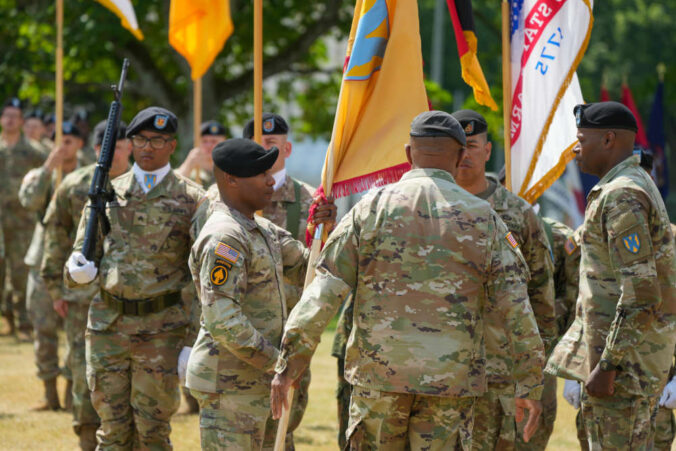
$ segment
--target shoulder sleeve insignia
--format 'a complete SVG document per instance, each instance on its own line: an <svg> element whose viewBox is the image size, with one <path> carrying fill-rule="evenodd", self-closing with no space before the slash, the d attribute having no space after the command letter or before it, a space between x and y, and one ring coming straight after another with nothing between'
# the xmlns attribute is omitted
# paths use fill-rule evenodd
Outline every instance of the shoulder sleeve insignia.
<svg viewBox="0 0 676 451"><path fill-rule="evenodd" d="M632 233L627 235L622 238L622 242L628 251L633 254L637 254L641 248L641 244L640 239L638 233Z"/></svg>
<svg viewBox="0 0 676 451"><path fill-rule="evenodd" d="M215 249L215 254L220 257L233 263L236 263L240 255L239 251L238 251L224 243L220 242L219 241Z"/></svg>
<svg viewBox="0 0 676 451"><path fill-rule="evenodd" d="M568 255L572 255L577 248L577 244L573 238L574 237L569 237L565 243L564 248L566 252Z"/></svg>
<svg viewBox="0 0 676 451"><path fill-rule="evenodd" d="M511 247L516 248L520 245L518 243L511 232L508 232L505 237L505 238L510 245Z"/></svg>
<svg viewBox="0 0 676 451"><path fill-rule="evenodd" d="M210 279L213 285L220 286L224 284L228 279L229 274L228 270L225 265L217 264L212 269L210 273Z"/></svg>

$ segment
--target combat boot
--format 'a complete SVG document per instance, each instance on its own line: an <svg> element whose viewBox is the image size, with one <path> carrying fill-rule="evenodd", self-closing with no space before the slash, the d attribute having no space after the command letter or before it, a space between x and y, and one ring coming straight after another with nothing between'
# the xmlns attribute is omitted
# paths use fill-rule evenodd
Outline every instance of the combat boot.
<svg viewBox="0 0 676 451"><path fill-rule="evenodd" d="M79 446L82 451L95 451L97 444L96 432L98 427L94 425L84 425L80 427L79 436Z"/></svg>
<svg viewBox="0 0 676 451"><path fill-rule="evenodd" d="M4 335L9 336L14 336L16 333L16 328L14 320L14 316L13 311L9 310L10 311L3 312L3 317L4 317L7 324L7 332L2 334Z"/></svg>
<svg viewBox="0 0 676 451"><path fill-rule="evenodd" d="M61 409L58 394L56 383L56 378L51 379L43 381L45 390L45 397L42 402L30 410L37 411L46 411L50 410L55 411Z"/></svg>
<svg viewBox="0 0 676 451"><path fill-rule="evenodd" d="M67 383L64 399L64 410L69 411L73 410L72 409L73 396L72 394L73 384L72 380L68 380Z"/></svg>
<svg viewBox="0 0 676 451"><path fill-rule="evenodd" d="M32 329L29 327L20 327L16 336L18 341L21 343L30 343L33 341L32 336Z"/></svg>

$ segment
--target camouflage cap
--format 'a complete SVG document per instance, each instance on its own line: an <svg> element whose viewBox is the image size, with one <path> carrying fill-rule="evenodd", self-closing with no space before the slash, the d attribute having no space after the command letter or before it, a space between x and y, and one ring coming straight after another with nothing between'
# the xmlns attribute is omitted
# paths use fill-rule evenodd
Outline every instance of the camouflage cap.
<svg viewBox="0 0 676 451"><path fill-rule="evenodd" d="M466 136L459 122L454 117L447 113L442 111L427 111L420 114L414 118L411 125L410 136L415 137L450 137L454 139L464 146L466 145Z"/></svg>

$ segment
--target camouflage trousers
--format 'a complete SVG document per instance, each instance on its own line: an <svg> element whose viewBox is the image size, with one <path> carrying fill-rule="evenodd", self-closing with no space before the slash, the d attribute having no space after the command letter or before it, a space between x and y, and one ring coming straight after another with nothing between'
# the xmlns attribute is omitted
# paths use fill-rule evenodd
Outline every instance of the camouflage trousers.
<svg viewBox="0 0 676 451"><path fill-rule="evenodd" d="M86 343L87 380L91 394L91 401L102 422L97 433L99 451L118 449L171 449L170 434L170 418L179 409L180 397L177 368L178 356L184 344L186 330L185 326L159 333L127 335L119 332L114 325L104 331L86 329Z"/></svg>
<svg viewBox="0 0 676 451"><path fill-rule="evenodd" d="M338 432L338 439L339 449L345 449L346 445L346 433L349 421L350 401L352 390L352 386L344 378L344 359L338 357L337 361L338 367L338 378L336 394L337 402Z"/></svg>
<svg viewBox="0 0 676 451"><path fill-rule="evenodd" d="M500 395L494 391L488 391L482 396L476 399L474 407L474 425L472 433L472 450L488 451L492 451L496 449L503 450L513 450L515 447L516 425L515 420L515 406L513 397L506 395Z"/></svg>
<svg viewBox="0 0 676 451"><path fill-rule="evenodd" d="M34 349L36 365L38 369L38 377L42 380L49 380L57 377L60 373L58 354L58 337L57 332L63 322L54 309L52 300L42 279L37 268L31 267L29 271L26 292L28 314L31 321L34 333ZM65 360L67 369L69 360L68 351ZM66 378L70 379L69 371L65 371Z"/></svg>
<svg viewBox="0 0 676 451"><path fill-rule="evenodd" d="M14 319L20 329L28 330L32 327L26 309L26 292L28 273L28 268L23 261L28 249L32 236L34 224L28 225L12 224L16 221L9 221L9 228L6 224L5 214L3 220L5 247L5 275L6 279L5 292L2 297L3 305L2 312L6 315L13 315Z"/></svg>
<svg viewBox="0 0 676 451"><path fill-rule="evenodd" d="M72 403L73 423L74 431L78 436L82 425L100 425L100 420L92 404L86 376L86 353L85 334L87 323L89 305L72 302L68 304L68 309L64 324L65 332L70 351L70 357L69 366L71 370L73 384L72 391L73 399Z"/></svg>
<svg viewBox="0 0 676 451"><path fill-rule="evenodd" d="M583 418L581 409L578 409L575 420L577 432L577 436L581 451L589 451L589 444L587 438L584 422L584 418Z"/></svg>
<svg viewBox="0 0 676 451"><path fill-rule="evenodd" d="M581 394L581 410L591 451L608 450L650 450L654 436L658 397L623 397L615 396L605 399L591 397L583 390Z"/></svg>
<svg viewBox="0 0 676 451"><path fill-rule="evenodd" d="M349 425L347 431L347 439L350 450L373 450L378 449L397 450L414 449L437 450L453 450L460 442L465 450L469 449L472 431L473 409L475 398L467 397L443 397L384 392L355 386L352 389Z"/></svg>
<svg viewBox="0 0 676 451"><path fill-rule="evenodd" d="M654 450L659 451L670 451L676 434L676 426L673 411L663 407L659 407L657 412L656 423L654 438Z"/></svg>
<svg viewBox="0 0 676 451"><path fill-rule="evenodd" d="M541 400L543 409L538 427L528 443L523 442L523 431L528 419L528 413L527 411L524 420L520 423L516 424L516 429L517 433L515 447L518 450L544 451L553 432L557 409L557 376L545 375L544 388Z"/></svg>

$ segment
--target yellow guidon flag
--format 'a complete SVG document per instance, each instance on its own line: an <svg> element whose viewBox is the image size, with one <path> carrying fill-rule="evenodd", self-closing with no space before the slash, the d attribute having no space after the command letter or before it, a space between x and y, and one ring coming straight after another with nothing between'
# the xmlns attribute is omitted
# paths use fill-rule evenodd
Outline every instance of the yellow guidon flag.
<svg viewBox="0 0 676 451"><path fill-rule="evenodd" d="M191 68L191 78L196 81L207 71L233 31L233 24L231 18L229 0L171 0L169 20L169 42L188 62Z"/></svg>
<svg viewBox="0 0 676 451"><path fill-rule="evenodd" d="M101 4L111 11L120 18L123 27L130 31L137 39L142 40L144 38L137 21L133 6L130 0L96 0Z"/></svg>
<svg viewBox="0 0 676 451"><path fill-rule="evenodd" d="M416 0L357 0L348 44L347 53L332 135L322 173L322 188L327 192L339 197L396 181L410 168L406 158L404 145L408 142L411 121L418 114L429 109L423 78L423 68L417 4Z"/></svg>

